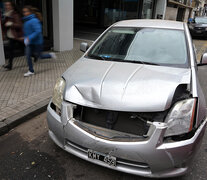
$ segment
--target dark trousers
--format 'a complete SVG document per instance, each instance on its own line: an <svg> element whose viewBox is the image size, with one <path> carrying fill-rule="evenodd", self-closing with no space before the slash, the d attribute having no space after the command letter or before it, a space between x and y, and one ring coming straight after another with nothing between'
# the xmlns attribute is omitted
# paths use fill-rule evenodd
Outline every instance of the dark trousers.
<svg viewBox="0 0 207 180"><path fill-rule="evenodd" d="M9 60L8 65L11 69L13 65L13 60L15 56L15 46L16 48L18 43L18 47L22 47L23 45L24 44L19 41L13 39L9 39L8 50L8 56Z"/></svg>
<svg viewBox="0 0 207 180"><path fill-rule="evenodd" d="M49 54L43 54L42 51L43 47L42 45L30 44L31 45L27 45L25 49L25 54L27 59L28 67L29 65L29 70L30 72L34 72L32 60L32 58L30 57L35 56L35 58L45 59L47 58L51 58L51 55Z"/></svg>

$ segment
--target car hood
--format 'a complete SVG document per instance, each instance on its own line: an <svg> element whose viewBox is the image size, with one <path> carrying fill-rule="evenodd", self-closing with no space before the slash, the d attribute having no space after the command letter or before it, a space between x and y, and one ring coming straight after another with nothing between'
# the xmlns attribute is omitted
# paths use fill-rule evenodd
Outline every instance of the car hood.
<svg viewBox="0 0 207 180"><path fill-rule="evenodd" d="M114 62L88 59L83 58L79 60L64 73L63 76L66 81L66 88L64 96L65 100L73 103L85 106L103 109L108 109L116 111L146 112L161 111L168 109L170 107L176 87L180 84L189 84L190 82L191 73L190 69L178 68L162 66L144 65L142 64Z"/></svg>

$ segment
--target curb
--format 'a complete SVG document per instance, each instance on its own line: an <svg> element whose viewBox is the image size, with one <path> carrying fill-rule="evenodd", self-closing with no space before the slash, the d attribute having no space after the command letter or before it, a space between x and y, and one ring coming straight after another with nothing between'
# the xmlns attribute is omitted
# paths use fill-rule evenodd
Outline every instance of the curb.
<svg viewBox="0 0 207 180"><path fill-rule="evenodd" d="M41 113L46 111L47 107L48 104L51 98L48 98L44 100L16 114L7 118L2 122L0 122L0 136L1 136L7 133L15 127L21 124L22 123L27 121L33 117L36 116Z"/></svg>

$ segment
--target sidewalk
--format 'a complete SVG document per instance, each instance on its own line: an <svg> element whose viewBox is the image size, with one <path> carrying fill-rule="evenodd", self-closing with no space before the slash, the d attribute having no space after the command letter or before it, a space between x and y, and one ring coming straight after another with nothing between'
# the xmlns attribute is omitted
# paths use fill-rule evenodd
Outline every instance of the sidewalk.
<svg viewBox="0 0 207 180"><path fill-rule="evenodd" d="M0 67L0 135L5 133L20 123L25 120L25 117L33 115L42 109L42 111L45 110L48 103L52 95L53 89L57 78L80 57L83 53L79 49L80 43L84 40L74 39L74 46L73 50L57 53L57 59L50 59L38 60L34 65L35 75L28 77L24 77L23 74L28 71L28 69L25 57L19 57L14 59L14 63L12 71L5 71L3 67Z"/></svg>

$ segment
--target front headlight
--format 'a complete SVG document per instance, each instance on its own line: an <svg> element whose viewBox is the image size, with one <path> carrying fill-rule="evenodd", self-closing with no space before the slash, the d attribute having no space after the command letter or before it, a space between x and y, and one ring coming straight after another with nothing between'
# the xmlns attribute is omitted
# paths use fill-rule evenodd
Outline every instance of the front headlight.
<svg viewBox="0 0 207 180"><path fill-rule="evenodd" d="M170 136L179 135L186 133L187 133L192 130L195 113L196 105L196 99L194 98L190 98L192 99L187 99L176 103L170 111L167 116L165 120L165 123L166 121L168 127L166 131L164 136L166 137Z"/></svg>
<svg viewBox="0 0 207 180"><path fill-rule="evenodd" d="M60 109L61 109L61 105L63 100L63 94L65 87L65 80L63 78L59 78L56 83L54 89L53 93L52 102Z"/></svg>

